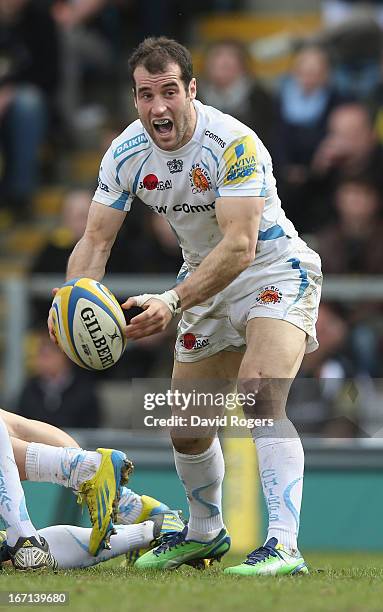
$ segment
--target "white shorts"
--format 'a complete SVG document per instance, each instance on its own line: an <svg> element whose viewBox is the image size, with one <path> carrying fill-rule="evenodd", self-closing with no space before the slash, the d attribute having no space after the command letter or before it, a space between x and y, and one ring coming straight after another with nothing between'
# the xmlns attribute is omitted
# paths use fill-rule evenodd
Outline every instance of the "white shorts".
<svg viewBox="0 0 383 612"><path fill-rule="evenodd" d="M294 242L294 247L286 257L270 264L270 267L254 265L246 270L226 288L221 292L203 303L184 311L178 326L175 354L176 360L182 362L192 362L200 360L224 350L244 352L246 346L246 326L248 321L256 317L265 317L288 321L306 332L308 338L306 352L313 352L318 346L315 327L317 318L322 284L321 263L319 255L299 239Z"/></svg>

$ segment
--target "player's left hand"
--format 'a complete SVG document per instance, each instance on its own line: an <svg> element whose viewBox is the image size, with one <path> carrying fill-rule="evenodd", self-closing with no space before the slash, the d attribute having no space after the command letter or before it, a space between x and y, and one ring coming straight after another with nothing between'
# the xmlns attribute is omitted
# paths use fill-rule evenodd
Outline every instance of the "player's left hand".
<svg viewBox="0 0 383 612"><path fill-rule="evenodd" d="M166 329L173 317L173 315L168 305L159 299L151 298L144 303L141 307L144 311L130 320L129 325L124 329L127 338L135 340L160 332ZM132 297L120 306L126 310L139 305L135 297Z"/></svg>

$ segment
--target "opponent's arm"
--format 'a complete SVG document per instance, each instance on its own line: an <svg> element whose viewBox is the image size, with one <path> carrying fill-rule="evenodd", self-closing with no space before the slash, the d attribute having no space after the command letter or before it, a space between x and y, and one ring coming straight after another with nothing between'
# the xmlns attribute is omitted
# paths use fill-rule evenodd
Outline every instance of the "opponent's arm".
<svg viewBox="0 0 383 612"><path fill-rule="evenodd" d="M260 221L264 205L264 197L221 197L216 200L216 215L223 237L219 243L203 260L197 269L183 282L174 289L159 296L137 296L129 299L121 306L126 309L136 305L144 307L145 311L132 319L127 329L127 336L133 339L137 339L161 331L166 328L173 316L178 295L181 302L181 309L185 310L202 302L222 290L250 265L254 258Z"/></svg>
<svg viewBox="0 0 383 612"><path fill-rule="evenodd" d="M67 273L67 280L78 277L88 277L100 281L103 277L105 273L105 267L118 232L126 215L122 211L113 209L97 202L93 201L90 207L86 228L84 234L74 248L68 260Z"/></svg>
<svg viewBox="0 0 383 612"><path fill-rule="evenodd" d="M175 289L180 298L182 310L185 310L208 299L222 290L254 261L260 221L264 205L264 198L258 197L221 197L216 200L216 215L218 223L223 235L222 239L218 244L203 260L197 269L185 281L178 285Z"/></svg>

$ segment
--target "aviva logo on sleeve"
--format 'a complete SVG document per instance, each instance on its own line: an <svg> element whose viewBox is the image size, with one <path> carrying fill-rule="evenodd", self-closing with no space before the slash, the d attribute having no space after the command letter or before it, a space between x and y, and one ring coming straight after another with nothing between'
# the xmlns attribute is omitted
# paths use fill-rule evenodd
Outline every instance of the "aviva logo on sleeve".
<svg viewBox="0 0 383 612"><path fill-rule="evenodd" d="M255 175L256 171L257 157L256 146L253 137L249 135L247 135L236 140L230 145L223 155L226 164L225 171L224 185L232 185L246 182L249 178Z"/></svg>

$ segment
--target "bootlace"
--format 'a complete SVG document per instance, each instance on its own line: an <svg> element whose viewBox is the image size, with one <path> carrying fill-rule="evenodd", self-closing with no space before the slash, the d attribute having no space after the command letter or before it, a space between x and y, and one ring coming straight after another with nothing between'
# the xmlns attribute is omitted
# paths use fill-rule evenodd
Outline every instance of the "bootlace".
<svg viewBox="0 0 383 612"><path fill-rule="evenodd" d="M185 543L185 538L187 531L187 527L181 531L176 533L172 532L165 534L161 537L161 543L153 552L157 557L162 553L169 551L179 546L183 546Z"/></svg>
<svg viewBox="0 0 383 612"><path fill-rule="evenodd" d="M276 557L282 557L275 548L265 545L258 548L253 551L247 556L247 560L243 563L250 565L255 565L255 564L266 560L269 556Z"/></svg>

